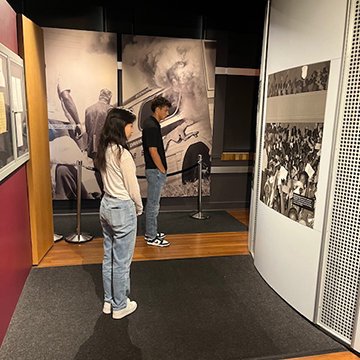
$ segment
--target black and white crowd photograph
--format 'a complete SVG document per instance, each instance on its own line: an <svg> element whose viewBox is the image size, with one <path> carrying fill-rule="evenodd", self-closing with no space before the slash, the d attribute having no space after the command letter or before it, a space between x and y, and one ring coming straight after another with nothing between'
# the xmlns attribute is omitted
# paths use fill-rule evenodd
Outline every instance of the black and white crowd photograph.
<svg viewBox="0 0 360 360"><path fill-rule="evenodd" d="M261 201L274 210L303 225L313 228L316 208L316 199L323 134L324 117L330 62L323 62L289 69L268 76L268 85L266 121L264 135L262 163Z"/></svg>

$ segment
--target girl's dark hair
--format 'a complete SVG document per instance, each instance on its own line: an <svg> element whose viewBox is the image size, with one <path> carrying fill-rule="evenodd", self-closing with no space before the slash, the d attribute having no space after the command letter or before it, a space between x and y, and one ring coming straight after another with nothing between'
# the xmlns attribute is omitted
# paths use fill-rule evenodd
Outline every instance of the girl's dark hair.
<svg viewBox="0 0 360 360"><path fill-rule="evenodd" d="M106 158L105 156L107 147L112 144L117 145L120 150L120 146L126 149L128 149L127 141L124 128L128 124L132 124L136 119L136 115L131 111L125 108L113 108L109 110L106 118L105 123L102 129L100 136L95 159L95 165L98 170L105 170L106 166ZM121 156L121 150L118 155Z"/></svg>

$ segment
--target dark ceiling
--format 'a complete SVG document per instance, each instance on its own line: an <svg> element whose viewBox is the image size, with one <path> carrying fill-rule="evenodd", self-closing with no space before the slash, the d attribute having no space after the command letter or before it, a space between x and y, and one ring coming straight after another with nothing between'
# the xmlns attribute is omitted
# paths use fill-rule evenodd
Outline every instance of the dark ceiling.
<svg viewBox="0 0 360 360"><path fill-rule="evenodd" d="M23 14L41 26L49 26L57 20L62 19L67 23L69 19L73 21L77 19L81 22L84 17L96 17L102 15L105 27L109 19L113 23L151 23L155 26L171 26L186 27L196 25L200 22L208 28L219 30L229 30L243 33L249 31L253 33L258 31L262 33L264 13L267 0L253 0L236 4L234 1L224 0L218 2L218 4L210 5L210 1L204 2L197 2L186 0L172 2L161 0L155 2L142 0L134 1L88 0L51 0L47 2L43 0L7 0L16 12ZM106 31L114 31L111 29L100 29ZM123 26L119 26L120 33Z"/></svg>

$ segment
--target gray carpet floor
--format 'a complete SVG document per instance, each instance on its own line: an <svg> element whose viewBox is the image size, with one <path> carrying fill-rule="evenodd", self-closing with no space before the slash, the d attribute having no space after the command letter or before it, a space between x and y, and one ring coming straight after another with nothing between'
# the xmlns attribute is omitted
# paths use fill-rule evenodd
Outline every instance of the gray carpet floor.
<svg viewBox="0 0 360 360"><path fill-rule="evenodd" d="M135 313L121 320L113 320L111 316L102 314L102 285L100 265L92 265L33 269L28 278L0 352L0 360L84 359L190 360L279 359L346 350L343 346L331 338L301 316L283 301L263 280L254 267L251 256L232 256L194 259L134 262L131 269L132 289L131 297L139 303Z"/></svg>
<svg viewBox="0 0 360 360"><path fill-rule="evenodd" d="M211 217L204 220L198 220L189 216L195 212L159 212L158 225L159 230L167 234L201 233L222 232L247 231L247 226L242 223L225 211L210 211L205 213ZM54 215L54 229L56 234L62 234L66 236L75 232L76 226L76 215L71 214L65 215ZM84 214L81 218L81 231L89 233L97 237L102 236L102 232L98 213L92 214ZM137 235L144 235L145 231L145 215L143 214L138 219Z"/></svg>

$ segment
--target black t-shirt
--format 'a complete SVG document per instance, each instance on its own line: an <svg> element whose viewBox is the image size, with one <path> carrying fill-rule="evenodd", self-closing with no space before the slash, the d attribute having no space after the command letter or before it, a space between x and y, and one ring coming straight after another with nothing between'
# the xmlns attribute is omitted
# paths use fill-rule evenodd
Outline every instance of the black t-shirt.
<svg viewBox="0 0 360 360"><path fill-rule="evenodd" d="M145 166L146 169L157 169L157 168L150 155L149 150L150 147L156 147L165 170L167 170L167 164L166 160L164 147L161 132L161 128L159 122L152 116L145 120L143 124L142 137L142 143L144 152Z"/></svg>

